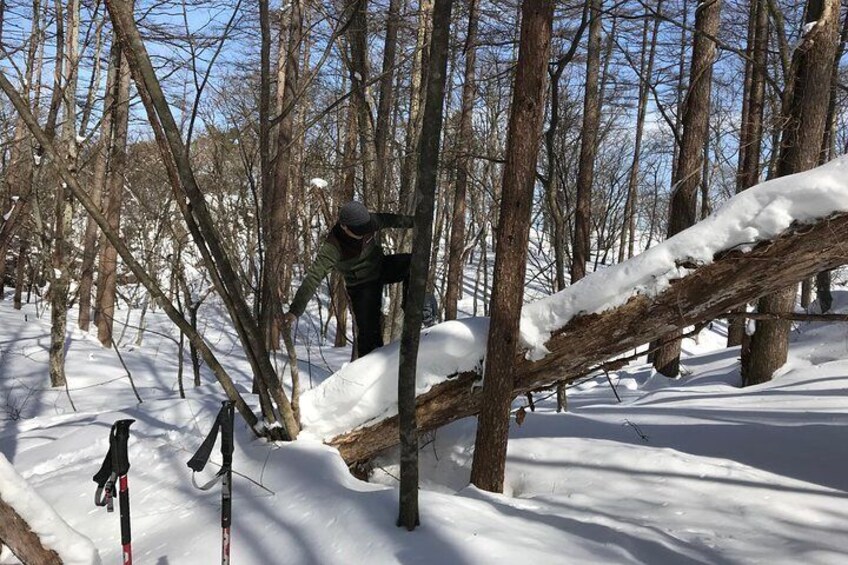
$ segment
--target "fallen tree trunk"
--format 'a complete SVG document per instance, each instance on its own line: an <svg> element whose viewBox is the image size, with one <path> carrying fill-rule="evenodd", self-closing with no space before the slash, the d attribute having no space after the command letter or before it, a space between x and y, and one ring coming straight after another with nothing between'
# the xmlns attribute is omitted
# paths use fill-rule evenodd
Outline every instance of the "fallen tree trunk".
<svg viewBox="0 0 848 565"><path fill-rule="evenodd" d="M55 551L45 548L38 537L23 518L13 508L0 497L0 544L7 545L14 555L24 563L35 563L47 565L63 563Z"/></svg>
<svg viewBox="0 0 848 565"><path fill-rule="evenodd" d="M751 312L747 313L733 313L723 316L730 319L739 318L757 320L780 320L806 322L848 322L848 314L822 314L800 313L793 312L789 313L771 312L773 313L762 313Z"/></svg>
<svg viewBox="0 0 848 565"><path fill-rule="evenodd" d="M843 213L821 220L814 224L793 227L775 239L759 243L749 252L725 251L716 255L712 263L698 268L694 265L679 265L695 269L656 296L636 295L623 305L601 313L575 316L545 344L550 353L540 361L529 361L522 356L515 361L514 396L560 381L567 382L578 378L605 361L682 328L719 317L733 308L800 281L819 272L848 263L848 214ZM475 373L463 373L435 386L417 399L417 422L423 432L478 413L482 389L471 385L481 377ZM393 417L337 436L327 442L338 449L349 464L365 460L398 442L397 418Z"/></svg>

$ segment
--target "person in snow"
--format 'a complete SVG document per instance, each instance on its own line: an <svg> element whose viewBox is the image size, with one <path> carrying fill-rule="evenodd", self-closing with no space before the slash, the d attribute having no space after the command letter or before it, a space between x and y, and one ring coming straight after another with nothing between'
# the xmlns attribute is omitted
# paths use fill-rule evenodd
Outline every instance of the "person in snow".
<svg viewBox="0 0 848 565"><path fill-rule="evenodd" d="M341 208L338 222L333 226L319 250L316 258L309 268L289 307L284 321L291 326L304 311L308 302L314 294L321 280L333 269L343 275L355 321L357 350L359 358L383 345L381 321L382 294L384 285L403 282L405 297L409 273L411 254L384 255L380 231L385 228L413 228L412 216L386 213L371 213L363 204L354 201L346 204Z"/></svg>

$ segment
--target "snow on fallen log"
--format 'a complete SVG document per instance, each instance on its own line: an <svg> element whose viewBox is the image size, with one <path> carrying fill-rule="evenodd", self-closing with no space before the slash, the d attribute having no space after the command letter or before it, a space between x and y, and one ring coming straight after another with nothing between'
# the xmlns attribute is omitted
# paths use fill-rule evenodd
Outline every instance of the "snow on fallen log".
<svg viewBox="0 0 848 565"><path fill-rule="evenodd" d="M25 563L57 563L87 565L96 565L101 563L100 557L94 544L69 526L37 492L19 475L5 457L0 453L0 540L11 549L14 554Z"/></svg>
<svg viewBox="0 0 848 565"><path fill-rule="evenodd" d="M330 438L364 424L376 422L397 414L399 342L394 342L348 364L317 387L304 393L301 398L301 418L304 431L321 439ZM475 372L480 369L485 353L489 318L469 318L461 320L446 322L422 331L416 383L418 395L425 393L434 386L444 381L446 376L466 372Z"/></svg>
<svg viewBox="0 0 848 565"><path fill-rule="evenodd" d="M620 306L637 294L653 296L668 288L673 281L683 278L695 268L712 263L718 254L731 250L749 251L757 243L775 238L795 224L807 224L838 212L848 212L848 154L816 169L762 183L733 197L707 218L688 229L625 262L600 271L597 275L578 282L565 290L527 305L522 311L521 336L523 344L528 351L528 359L537 360L548 354L545 344L554 332L563 327L576 315L602 312Z"/></svg>
<svg viewBox="0 0 848 565"><path fill-rule="evenodd" d="M730 199L710 217L626 262L594 273L563 291L525 306L522 313L521 338L527 352L516 361L516 394L559 380L577 377L603 361L683 327L714 318L736 306L792 284L819 271L848 262L848 155L813 170L763 183ZM339 448L347 461L362 460L397 442L396 411L397 359L390 346L349 365L302 398L305 429ZM428 365L441 355L437 349L422 350L419 357L424 373L418 384L418 421L420 429L431 429L477 412L480 390L472 385L480 374L468 366L478 366L485 349L485 322L475 329L483 335L465 336L466 342L483 345L483 351L471 347L468 360L452 359L440 376ZM475 331L474 322L464 321L470 331Z"/></svg>

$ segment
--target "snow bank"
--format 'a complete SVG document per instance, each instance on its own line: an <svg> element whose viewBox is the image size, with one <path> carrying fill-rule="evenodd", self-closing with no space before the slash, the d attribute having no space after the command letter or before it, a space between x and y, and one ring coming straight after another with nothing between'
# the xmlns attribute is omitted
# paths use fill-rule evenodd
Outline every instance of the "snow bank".
<svg viewBox="0 0 848 565"><path fill-rule="evenodd" d="M4 455L0 454L0 497L17 511L39 538L44 546L55 551L66 564L92 565L101 563L100 557L93 543L68 525L36 491L29 486L26 482L15 470Z"/></svg>
<svg viewBox="0 0 848 565"><path fill-rule="evenodd" d="M687 275L687 269L677 266L682 263L709 264L717 252L738 248L746 251L758 242L776 237L796 222L808 223L836 212L848 212L848 154L810 171L769 181L734 196L708 218L626 262L592 274L559 293L539 300L524 307L521 320L521 339L529 360L539 360L549 352L544 345L555 331L561 328L573 317L579 314L598 313L621 305L637 294L655 295L668 288L670 282Z"/></svg>
<svg viewBox="0 0 848 565"><path fill-rule="evenodd" d="M395 342L347 365L316 388L304 393L301 399L301 417L305 431L321 439L326 439L376 420L381 420L397 414L399 343ZM480 366L485 352L488 324L488 318L471 318L447 322L422 331L418 359L416 390L420 395L452 374L474 370Z"/></svg>

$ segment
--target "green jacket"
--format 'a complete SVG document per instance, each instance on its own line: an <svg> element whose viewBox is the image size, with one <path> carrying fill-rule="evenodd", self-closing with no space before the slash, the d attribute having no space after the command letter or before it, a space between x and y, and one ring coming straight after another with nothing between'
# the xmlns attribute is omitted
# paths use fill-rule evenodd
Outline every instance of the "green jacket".
<svg viewBox="0 0 848 565"><path fill-rule="evenodd" d="M344 233L338 223L332 229L320 248L314 261L308 269L305 276L290 305L289 311L297 316L302 314L321 281L333 268L343 275L346 286L350 287L377 280L380 275L384 255L380 230L384 228L413 228L413 220L412 216L384 213L371 213L375 231L365 236L360 240L354 240Z"/></svg>

